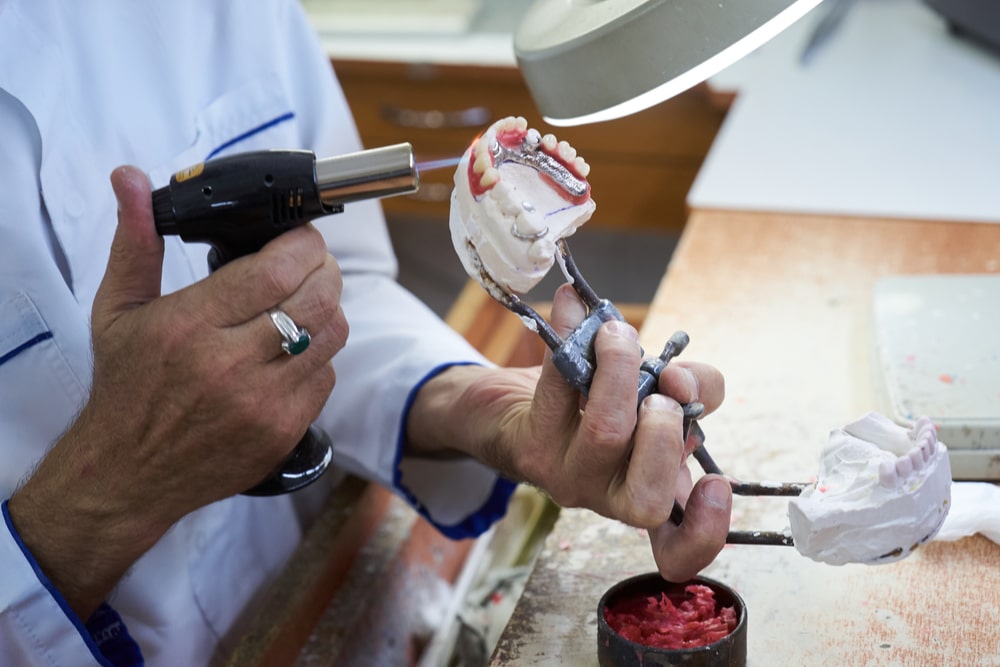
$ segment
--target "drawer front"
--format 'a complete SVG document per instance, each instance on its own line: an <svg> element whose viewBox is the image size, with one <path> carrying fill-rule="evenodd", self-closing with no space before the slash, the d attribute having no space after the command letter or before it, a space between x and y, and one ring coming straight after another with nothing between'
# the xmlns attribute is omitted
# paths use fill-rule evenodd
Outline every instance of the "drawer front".
<svg viewBox="0 0 1000 667"><path fill-rule="evenodd" d="M705 89L698 88L647 111L615 121L571 128L553 128L542 122L517 70L508 68L449 66L417 66L394 63L347 62L335 61L334 65L367 147L409 140L419 161L459 156L483 129L501 117L518 114L527 118L531 127L569 141L592 166L590 179L598 209L592 224L653 228L681 228L686 217L685 196L725 114L713 104ZM421 192L383 201L388 215L417 215L447 220L453 169L421 173Z"/></svg>
<svg viewBox="0 0 1000 667"><path fill-rule="evenodd" d="M592 173L591 181L593 197L597 206L591 221L586 224L650 230L667 229L678 231L682 229L687 216L686 197L697 173L697 165L663 162L644 164L609 162L601 165L601 171Z"/></svg>

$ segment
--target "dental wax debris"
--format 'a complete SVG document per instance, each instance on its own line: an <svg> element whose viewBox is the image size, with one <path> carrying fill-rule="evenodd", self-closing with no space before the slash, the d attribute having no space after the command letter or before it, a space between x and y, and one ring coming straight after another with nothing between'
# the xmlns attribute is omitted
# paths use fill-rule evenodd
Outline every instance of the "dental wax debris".
<svg viewBox="0 0 1000 667"><path fill-rule="evenodd" d="M876 564L896 561L912 553L919 545L932 539L942 525L950 507L951 475L947 447L937 440L935 427L928 418L922 417L909 429L899 426L883 415L870 413L861 419L831 433L821 455L820 468L815 484L789 503L789 521L796 549L809 558L831 564L861 563Z"/></svg>
<svg viewBox="0 0 1000 667"><path fill-rule="evenodd" d="M495 122L469 147L456 170L450 213L450 227L454 247L468 275L478 281L495 298L501 299L506 294L527 292L545 277L555 261L558 240L571 235L590 218L595 208L586 178L591 168L566 141L560 142L551 134L543 136L535 129L529 129L523 117L508 117Z"/></svg>
<svg viewBox="0 0 1000 667"><path fill-rule="evenodd" d="M694 583L685 587L685 596L681 599L674 599L662 592L659 597L643 595L624 599L605 609L605 619L610 627L625 639L650 647L668 649L685 649L701 647L715 642L731 633L737 624L735 609L731 607L718 608L712 588Z"/></svg>

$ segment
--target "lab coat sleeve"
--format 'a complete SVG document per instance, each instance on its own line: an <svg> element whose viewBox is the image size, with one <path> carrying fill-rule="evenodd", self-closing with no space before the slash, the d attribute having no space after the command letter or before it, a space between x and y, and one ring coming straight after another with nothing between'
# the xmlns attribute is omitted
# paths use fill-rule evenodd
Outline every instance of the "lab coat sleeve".
<svg viewBox="0 0 1000 667"><path fill-rule="evenodd" d="M413 296L385 276L350 274L345 277L343 305L352 329L347 347L333 360L338 379L321 422L333 438L336 463L341 467L396 489L445 534L456 539L480 534L503 514L514 484L499 477L493 470L470 459L444 461L402 457L404 424L412 397L426 379L454 364L486 362Z"/></svg>
<svg viewBox="0 0 1000 667"><path fill-rule="evenodd" d="M11 521L5 500L2 506L3 520L0 524L0 662L5 665L49 665L53 667L115 667L102 654L85 626L69 608L61 594L52 586L21 542Z"/></svg>
<svg viewBox="0 0 1000 667"><path fill-rule="evenodd" d="M395 281L396 263L379 203L370 201L348 204L344 213L317 222L344 274L342 305L351 329L347 346L333 359L338 381L319 423L332 437L337 466L395 489L446 535L458 538L478 535L503 514L515 484L501 478L495 471L473 460L439 461L408 459L402 456L404 426L408 407L422 383L453 364L488 363L463 339ZM323 157L359 150L360 140L345 97L298 3L287 4L287 30L303 34L301 39L290 40L289 64L312 69L296 77L289 72L287 94L295 103L302 143ZM445 246L450 248L447 224L442 220L441 233ZM450 252L441 261L459 261Z"/></svg>

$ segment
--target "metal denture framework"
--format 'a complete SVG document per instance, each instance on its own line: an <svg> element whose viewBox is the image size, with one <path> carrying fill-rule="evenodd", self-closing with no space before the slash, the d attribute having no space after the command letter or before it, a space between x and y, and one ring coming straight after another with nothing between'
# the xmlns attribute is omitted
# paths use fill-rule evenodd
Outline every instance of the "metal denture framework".
<svg viewBox="0 0 1000 667"><path fill-rule="evenodd" d="M493 141L490 146L492 160L494 166L509 162L529 167L547 175L558 185L574 197L581 197L587 194L588 185L585 181L575 176L561 163L546 152L537 150L540 144L537 131L529 131L518 150L506 147L500 141Z"/></svg>

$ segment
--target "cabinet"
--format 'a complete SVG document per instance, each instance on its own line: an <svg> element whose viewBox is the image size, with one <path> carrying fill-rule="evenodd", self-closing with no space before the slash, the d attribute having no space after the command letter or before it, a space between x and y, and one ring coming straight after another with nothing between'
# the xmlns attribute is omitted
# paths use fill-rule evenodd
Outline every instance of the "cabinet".
<svg viewBox="0 0 1000 667"><path fill-rule="evenodd" d="M686 195L726 113L715 103L706 88L698 87L649 110L617 121L567 128L554 128L543 123L517 69L508 67L423 64L338 60L333 63L367 148L409 140L419 161L460 156L481 130L504 115L526 116L529 126L567 141L593 166L589 179L597 209L589 225L678 231L686 220ZM386 214L447 220L454 169L444 169L422 173L419 193L383 200Z"/></svg>

